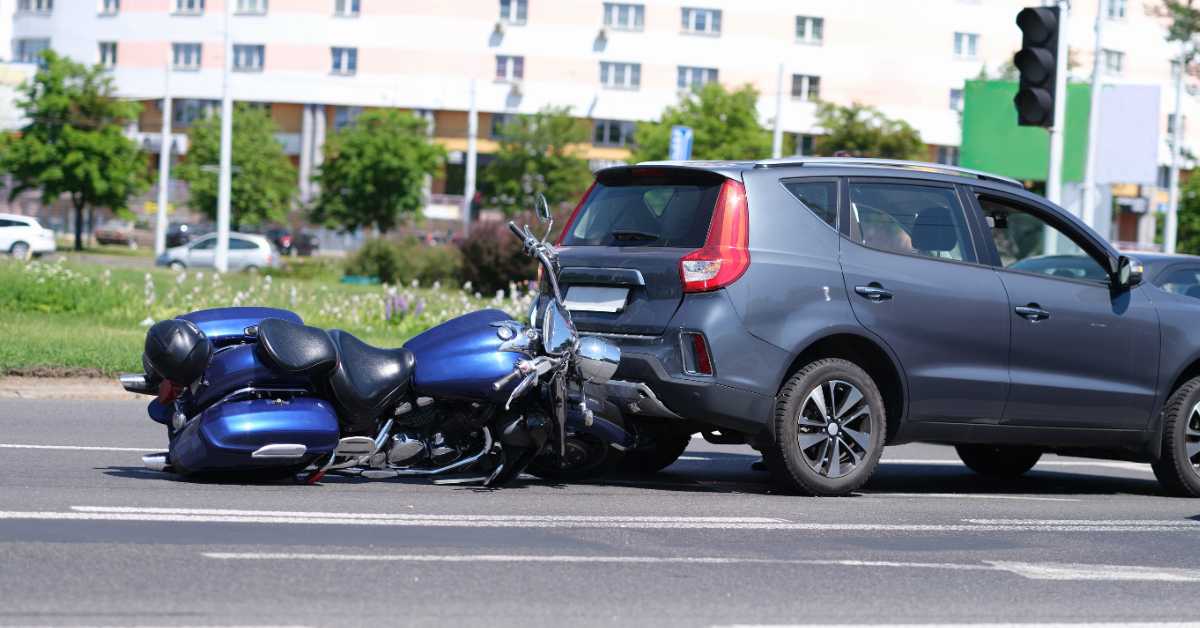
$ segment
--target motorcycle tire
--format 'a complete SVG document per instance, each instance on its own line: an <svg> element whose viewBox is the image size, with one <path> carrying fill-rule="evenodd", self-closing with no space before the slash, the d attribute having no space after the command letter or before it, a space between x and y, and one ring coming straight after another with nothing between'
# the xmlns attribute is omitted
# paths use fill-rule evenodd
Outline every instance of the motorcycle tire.
<svg viewBox="0 0 1200 628"><path fill-rule="evenodd" d="M568 437L566 445L568 461L567 465L562 465L558 455L547 452L534 459L525 471L541 479L559 482L576 482L599 478L614 471L619 467L624 454L592 434L576 434ZM624 421L619 418L607 419L624 429Z"/></svg>

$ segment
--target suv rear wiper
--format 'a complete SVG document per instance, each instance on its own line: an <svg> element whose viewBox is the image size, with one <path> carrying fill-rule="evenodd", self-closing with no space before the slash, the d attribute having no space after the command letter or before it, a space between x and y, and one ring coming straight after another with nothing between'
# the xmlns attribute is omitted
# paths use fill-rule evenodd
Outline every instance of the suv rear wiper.
<svg viewBox="0 0 1200 628"><path fill-rule="evenodd" d="M641 231L631 230L618 230L610 233L615 240L620 241L654 241L658 240L660 235Z"/></svg>

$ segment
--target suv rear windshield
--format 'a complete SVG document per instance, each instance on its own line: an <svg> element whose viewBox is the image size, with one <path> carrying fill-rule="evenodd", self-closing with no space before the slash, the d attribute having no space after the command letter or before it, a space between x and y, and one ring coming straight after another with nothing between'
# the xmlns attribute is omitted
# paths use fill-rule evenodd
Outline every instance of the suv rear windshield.
<svg viewBox="0 0 1200 628"><path fill-rule="evenodd" d="M720 189L724 179L718 175L699 172L675 172L654 170L648 174L636 169L602 174L565 234L561 244L567 246L642 246L696 248L703 246Z"/></svg>

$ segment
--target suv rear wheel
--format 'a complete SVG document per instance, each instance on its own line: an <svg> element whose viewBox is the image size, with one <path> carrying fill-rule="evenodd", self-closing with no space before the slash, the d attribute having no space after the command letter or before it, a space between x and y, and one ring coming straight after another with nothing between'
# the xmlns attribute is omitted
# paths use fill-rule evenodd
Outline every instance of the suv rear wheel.
<svg viewBox="0 0 1200 628"><path fill-rule="evenodd" d="M999 477L1018 477L1034 467L1042 455L1040 450L1023 447L982 445L957 445L956 450L960 458L967 467L981 475Z"/></svg>
<svg viewBox="0 0 1200 628"><path fill-rule="evenodd" d="M773 441L764 451L764 456L776 481L787 489L810 495L830 496L845 495L861 487L870 477L876 468L883 449L886 431L884 402L876 384L866 372L854 363L841 359L824 359L809 364L791 377L780 392L773 427Z"/></svg>
<svg viewBox="0 0 1200 628"><path fill-rule="evenodd" d="M1200 496L1200 376L1190 380L1178 389L1169 399L1163 413L1163 437L1161 458L1152 462L1153 470L1161 485L1172 495L1194 497Z"/></svg>

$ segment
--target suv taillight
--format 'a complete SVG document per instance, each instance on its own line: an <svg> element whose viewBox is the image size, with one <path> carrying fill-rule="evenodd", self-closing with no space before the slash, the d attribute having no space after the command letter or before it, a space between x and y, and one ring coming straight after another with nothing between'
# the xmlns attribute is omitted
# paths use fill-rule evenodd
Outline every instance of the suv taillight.
<svg viewBox="0 0 1200 628"><path fill-rule="evenodd" d="M565 223L562 231L555 242L555 246L561 246L566 235L575 222L577 216L595 187L594 181L585 192ZM539 264L539 282L540 280L540 266Z"/></svg>
<svg viewBox="0 0 1200 628"><path fill-rule="evenodd" d="M748 205L744 185L737 181L725 180L717 199L707 238L703 247L684 256L680 261L680 270L684 292L702 292L714 290L727 286L742 276L749 266L750 258L748 247Z"/></svg>

